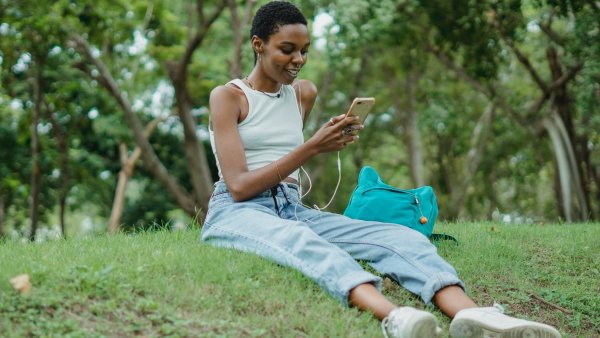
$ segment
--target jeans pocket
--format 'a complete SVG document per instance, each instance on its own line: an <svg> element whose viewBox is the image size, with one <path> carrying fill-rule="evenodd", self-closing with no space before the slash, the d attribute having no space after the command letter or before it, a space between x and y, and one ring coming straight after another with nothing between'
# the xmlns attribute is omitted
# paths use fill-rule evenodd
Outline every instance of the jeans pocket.
<svg viewBox="0 0 600 338"><path fill-rule="evenodd" d="M208 213L212 209L216 209L229 204L234 203L233 199L229 193L227 192L223 192L212 196L209 202L208 209Z"/></svg>

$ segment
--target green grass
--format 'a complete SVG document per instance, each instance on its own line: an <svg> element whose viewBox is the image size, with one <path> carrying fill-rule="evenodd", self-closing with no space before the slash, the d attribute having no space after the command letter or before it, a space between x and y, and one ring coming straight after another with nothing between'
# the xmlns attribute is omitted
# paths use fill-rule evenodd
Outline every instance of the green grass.
<svg viewBox="0 0 600 338"><path fill-rule="evenodd" d="M309 280L297 272L247 254L211 247L199 241L199 230L94 237L36 244L22 244L10 241L0 245L0 336L15 337L45 336L90 337L114 336L179 337L381 337L379 322L368 314L343 307ZM556 326L565 337L600 337L600 224L507 225L488 223L462 223L458 224L438 224L436 231L456 235L460 242L458 247L447 242L440 245L440 254L453 264L467 285L468 291L478 303L487 307L495 301L505 306L508 313L520 317L543 321ZM423 308L424 304L397 285L386 280L383 292L396 302ZM34 290L28 295L22 296L12 289L8 279L24 272L30 275ZM446 331L450 320L431 307ZM554 305L548 305L531 295L544 299Z"/></svg>

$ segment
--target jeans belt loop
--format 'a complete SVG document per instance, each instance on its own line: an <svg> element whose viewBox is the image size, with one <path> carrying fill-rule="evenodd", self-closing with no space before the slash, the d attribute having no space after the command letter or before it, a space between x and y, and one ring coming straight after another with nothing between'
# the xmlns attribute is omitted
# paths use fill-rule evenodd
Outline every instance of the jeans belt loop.
<svg viewBox="0 0 600 338"><path fill-rule="evenodd" d="M272 187L271 186L270 190L274 203L276 211L278 216L281 217L279 208L277 200L277 191L278 185L276 185Z"/></svg>

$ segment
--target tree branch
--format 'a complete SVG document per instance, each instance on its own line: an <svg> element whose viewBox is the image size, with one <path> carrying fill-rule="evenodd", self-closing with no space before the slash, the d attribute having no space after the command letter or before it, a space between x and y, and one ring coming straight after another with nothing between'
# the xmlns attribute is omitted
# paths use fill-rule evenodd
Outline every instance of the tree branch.
<svg viewBox="0 0 600 338"><path fill-rule="evenodd" d="M229 69L230 77L235 78L242 77L242 45L244 41L244 35L242 32L243 28L249 23L252 15L254 5L256 4L256 0L247 0L246 3L245 12L241 20L238 13L236 0L227 0L228 5L231 13L231 27L233 35L233 57Z"/></svg>
<svg viewBox="0 0 600 338"><path fill-rule="evenodd" d="M200 26L204 25L205 16L204 11L204 1L202 0L197 0L196 3L196 9L198 17L198 22Z"/></svg>
<svg viewBox="0 0 600 338"><path fill-rule="evenodd" d="M205 18L203 4L203 0L197 0L197 11L199 16L200 26L195 34L188 42L182 58L179 64L179 71L175 74L177 74L178 79L187 79L187 72L192 56L195 51L201 44L206 35L207 32L210 27L216 20L227 5L227 0L222 0L207 21Z"/></svg>
<svg viewBox="0 0 600 338"><path fill-rule="evenodd" d="M85 39L77 33L72 33L70 38L83 55L95 66L99 73L98 78L103 80L100 82L115 100L122 109L127 123L132 131L137 145L140 146L145 167L158 179L173 196L182 209L192 216L197 216L198 211L194 201L189 197L187 193L168 172L157 156L148 140L145 137L142 125L140 121L133 111L131 105L102 61L93 56L91 48Z"/></svg>
<svg viewBox="0 0 600 338"><path fill-rule="evenodd" d="M551 92L563 85L567 82L573 79L583 68L584 63L580 62L574 66L569 68L569 71L565 74L564 74L559 78L548 86L548 91Z"/></svg>
<svg viewBox="0 0 600 338"><path fill-rule="evenodd" d="M429 52L433 54L440 62L454 72L457 76L473 86L476 90L482 93L489 98L493 96L491 92L486 88L478 81L470 76L463 68L453 62L450 57L438 48L429 44L426 44L425 49Z"/></svg>
<svg viewBox="0 0 600 338"><path fill-rule="evenodd" d="M530 293L530 296L536 300L537 300L543 303L544 304L559 310L568 315L572 315L573 312L569 310L550 302L537 295L534 293Z"/></svg>
<svg viewBox="0 0 600 338"><path fill-rule="evenodd" d="M523 126L526 126L530 132L537 134L537 129L534 129L528 121L514 110L506 101L502 96L497 94L493 87L486 86L476 79L470 76L465 70L450 59L450 57L438 48L429 44L426 45L426 50L434 55L438 60L441 63L454 72L457 76L473 86L474 88L485 96ZM545 100L540 103L546 102Z"/></svg>
<svg viewBox="0 0 600 338"><path fill-rule="evenodd" d="M521 52L521 51L509 37L507 37L498 19L498 15L493 15L493 25L497 30L501 38L508 46L513 52L516 56L520 63L524 66L540 89L545 92L547 88L546 84L539 75L525 54Z"/></svg>
<svg viewBox="0 0 600 338"><path fill-rule="evenodd" d="M221 0L212 13L207 19L204 13L204 1L197 1L197 8L200 24L194 36L188 41L183 55L180 61L171 61L166 63L167 70L175 91L175 96L178 112L184 131L184 148L194 194L195 198L200 204L203 207L207 206L212 190L212 181L204 147L198 139L196 135L197 122L191 112L191 103L189 94L187 89L188 69L191 62L193 53L199 47L206 36L210 27L220 15L227 5L227 0Z"/></svg>
<svg viewBox="0 0 600 338"><path fill-rule="evenodd" d="M533 105L532 104L531 112L534 113L539 111L547 100L549 99L554 91L575 77L579 71L581 71L583 67L583 63L580 63L569 69L567 73L563 75L547 87L547 88Z"/></svg>
<svg viewBox="0 0 600 338"><path fill-rule="evenodd" d="M520 63L524 66L540 89L543 91L547 91L547 86L545 82L541 78L529 60L527 56L515 45L513 41L508 38L501 32L501 36L504 42L506 43L516 56Z"/></svg>
<svg viewBox="0 0 600 338"><path fill-rule="evenodd" d="M546 34L552 41L561 46L564 47L566 39L558 35L558 33L553 30L552 30L550 21L545 23L542 23L538 24L542 32Z"/></svg>

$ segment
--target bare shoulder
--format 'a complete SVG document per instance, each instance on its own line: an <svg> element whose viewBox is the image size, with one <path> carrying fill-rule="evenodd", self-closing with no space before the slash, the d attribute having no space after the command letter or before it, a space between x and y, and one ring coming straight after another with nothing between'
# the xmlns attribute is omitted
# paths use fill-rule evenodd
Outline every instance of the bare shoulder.
<svg viewBox="0 0 600 338"><path fill-rule="evenodd" d="M242 108L244 97L243 91L236 86L228 84L226 85L221 85L214 88L211 92L209 102L211 116L215 117L215 115L221 115L225 114L229 116L233 116L239 118Z"/></svg>
<svg viewBox="0 0 600 338"><path fill-rule="evenodd" d="M210 100L212 106L213 103L218 103L222 101L229 102L232 100L238 100L239 96L243 94L242 90L235 86L231 85L220 85L211 90L210 96Z"/></svg>
<svg viewBox="0 0 600 338"><path fill-rule="evenodd" d="M318 93L316 85L311 81L306 79L301 79L297 81L296 90L298 94L298 90L300 90L302 99L305 102L314 102L316 98Z"/></svg>

